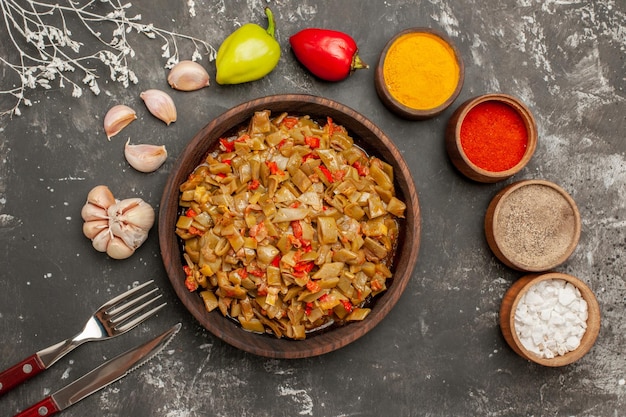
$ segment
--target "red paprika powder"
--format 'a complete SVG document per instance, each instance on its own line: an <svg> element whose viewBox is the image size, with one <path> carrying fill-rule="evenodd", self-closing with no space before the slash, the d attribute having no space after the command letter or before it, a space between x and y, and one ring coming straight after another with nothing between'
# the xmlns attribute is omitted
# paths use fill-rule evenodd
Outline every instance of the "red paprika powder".
<svg viewBox="0 0 626 417"><path fill-rule="evenodd" d="M467 157L474 165L491 172L501 172L512 168L519 163L525 154L528 142L528 134L524 120L513 107L501 102L492 100L479 103L468 112L461 125L460 134L461 145Z"/></svg>

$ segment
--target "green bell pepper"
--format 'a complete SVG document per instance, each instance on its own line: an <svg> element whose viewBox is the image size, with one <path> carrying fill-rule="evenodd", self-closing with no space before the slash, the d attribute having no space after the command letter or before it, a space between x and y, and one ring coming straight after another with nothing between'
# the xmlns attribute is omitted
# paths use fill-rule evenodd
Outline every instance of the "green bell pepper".
<svg viewBox="0 0 626 417"><path fill-rule="evenodd" d="M218 50L216 60L216 83L221 84L238 84L257 80L267 75L275 68L279 61L281 52L279 44L274 37L275 27L273 15L269 8L264 8L268 19L268 29L263 29L260 25L249 23L245 24L235 31L224 40Z"/></svg>

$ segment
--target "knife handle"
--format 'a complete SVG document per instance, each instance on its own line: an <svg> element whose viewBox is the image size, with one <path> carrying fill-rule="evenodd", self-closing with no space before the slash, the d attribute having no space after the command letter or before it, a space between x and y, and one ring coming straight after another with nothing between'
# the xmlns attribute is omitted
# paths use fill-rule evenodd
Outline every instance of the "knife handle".
<svg viewBox="0 0 626 417"><path fill-rule="evenodd" d="M2 395L21 383L33 377L43 371L45 367L36 354L33 354L28 357L19 363L5 370L0 373L0 395Z"/></svg>
<svg viewBox="0 0 626 417"><path fill-rule="evenodd" d="M52 398L53 397L48 396L36 404L26 409L14 416L15 417L44 417L51 416L61 411L60 409Z"/></svg>

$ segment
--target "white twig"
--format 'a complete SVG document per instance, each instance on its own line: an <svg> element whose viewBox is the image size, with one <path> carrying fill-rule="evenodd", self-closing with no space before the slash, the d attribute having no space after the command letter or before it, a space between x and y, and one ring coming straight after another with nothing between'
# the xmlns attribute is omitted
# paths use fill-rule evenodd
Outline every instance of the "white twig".
<svg viewBox="0 0 626 417"><path fill-rule="evenodd" d="M196 61L207 55L209 61L215 60L216 51L209 43L195 37L167 30L142 22L141 14L131 15L132 3L123 3L118 0L65 0L64 4L53 4L35 0L0 0L0 37L4 38L7 50L0 50L0 69L5 75L0 82L0 98L7 96L12 98L13 104L6 108L0 108L0 116L21 115L21 106L29 106L33 104L27 97L28 91L37 88L50 89L54 86L62 88L71 85L73 97L80 97L85 86L95 95L100 94L98 63L108 66L110 79L120 83L125 87L138 83L138 79L129 62L136 54L127 35L131 33L142 34L150 39L159 39L162 43L162 57L166 59L165 68L172 68L180 59L178 41L189 42L193 47L192 60ZM73 36L72 30L77 30L82 35L95 40L93 50L85 51L86 46ZM195 16L195 3L189 0L187 4L189 15ZM107 28L106 36L102 31ZM16 56L13 61L9 56Z"/></svg>

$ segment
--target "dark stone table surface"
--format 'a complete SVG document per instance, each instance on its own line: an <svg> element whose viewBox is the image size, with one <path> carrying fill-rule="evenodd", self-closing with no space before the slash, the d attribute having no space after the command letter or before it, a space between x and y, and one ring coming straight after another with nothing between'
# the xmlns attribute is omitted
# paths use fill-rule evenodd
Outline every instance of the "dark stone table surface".
<svg viewBox="0 0 626 417"><path fill-rule="evenodd" d="M63 412L63 416L152 416L175 417L224 416L626 416L626 222L626 2L619 0L596 1L478 0L317 1L313 0L172 2L165 0L135 0L126 12L158 27L207 40L216 48L235 27L247 22L266 24L263 7L269 4L275 15L282 56L277 68L261 81L235 86L215 85L189 94L168 89L160 40L133 33L125 34L136 53L128 62L140 81L127 87L110 80L107 67L94 61L87 63L98 72L99 96L84 90L81 98L72 97L72 85L50 81L51 89L26 89L33 106L20 106L21 116L0 118L0 368L6 368L31 353L73 335L99 304L137 283L154 278L169 304L158 316L118 339L82 346L37 377L0 398L0 416L10 416L75 379L102 362L181 321L183 329L161 356L142 368ZM410 166L419 195L422 214L421 252L410 283L395 308L374 330L339 351L303 360L279 360L253 356L227 345L200 326L177 299L163 270L156 226L143 246L129 259L118 262L95 250L83 235L80 211L90 188L104 183L120 198L141 197L157 209L165 181L179 153L198 130L227 109L246 100L276 93L307 93L334 99L362 113L392 138ZM555 269L582 278L596 294L603 315L599 338L590 352L576 363L562 368L545 368L520 358L505 343L498 325L498 311L504 292L522 273L506 268L490 251L483 234L483 216L492 197L509 182L536 178L554 181L570 193L580 209L583 227L579 245L567 262ZM385 43L397 32L416 25L444 30L459 48L466 65L465 85L456 102L439 117L424 121L403 121L384 108L374 91L374 69L362 70L341 83L322 83L301 68L290 51L288 36L308 26L343 30L357 39L363 60L374 66ZM521 98L535 115L539 131L538 150L529 165L514 177L500 184L479 184L462 177L450 163L442 141L447 120L461 101L488 92L504 92ZM164 166L152 174L137 173L124 160L123 147L129 137L133 143L165 144L170 156ZM179 120L167 127L148 113L138 94L148 88L169 91L178 108ZM108 142L101 126L107 109L121 102L137 109L138 119ZM16 64L20 60L2 24L0 56ZM2 64L0 91L15 85L14 73ZM94 38L78 28L73 35L84 43L83 50L95 46ZM180 37L181 59L190 59L192 47ZM14 106L12 96L0 95L2 111ZM202 62L214 79L215 64L204 56ZM79 69L71 76L82 86ZM69 25L76 25L71 13L65 14ZM96 10L105 8L105 3L93 2Z"/></svg>

